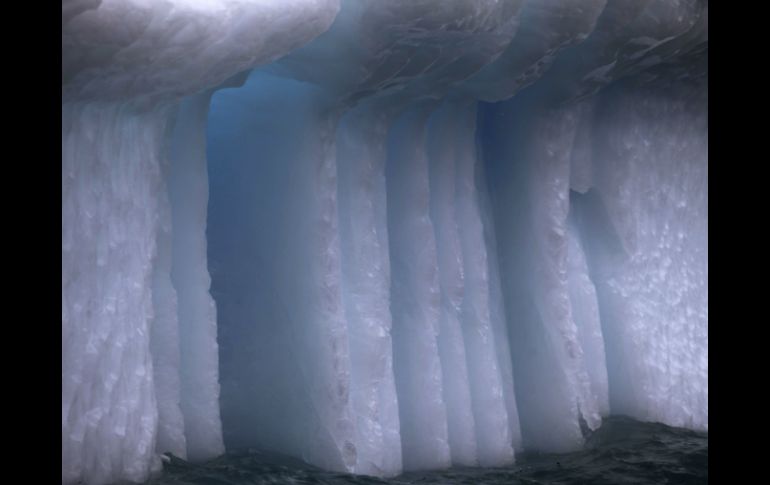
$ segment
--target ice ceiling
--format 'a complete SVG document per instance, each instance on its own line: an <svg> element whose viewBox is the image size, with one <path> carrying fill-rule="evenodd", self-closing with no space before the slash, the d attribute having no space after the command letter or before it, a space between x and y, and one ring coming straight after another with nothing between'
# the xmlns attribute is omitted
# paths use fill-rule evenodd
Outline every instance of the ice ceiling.
<svg viewBox="0 0 770 485"><path fill-rule="evenodd" d="M610 413L708 430L708 5L695 0L62 0L62 482L100 484L122 480L141 481L160 468L162 452L201 461L240 447L276 450L328 469L382 476L455 465L510 465L521 450L567 451L582 447L584 434Z"/></svg>

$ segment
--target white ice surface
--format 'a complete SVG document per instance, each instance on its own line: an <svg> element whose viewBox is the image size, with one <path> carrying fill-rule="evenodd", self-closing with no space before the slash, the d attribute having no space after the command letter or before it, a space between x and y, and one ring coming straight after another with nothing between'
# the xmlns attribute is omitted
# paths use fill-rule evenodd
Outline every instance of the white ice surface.
<svg viewBox="0 0 770 485"><path fill-rule="evenodd" d="M174 296L166 277L164 282L153 272L162 225L169 225L170 213L164 190L159 149L164 120L163 113L134 113L122 106L86 104L63 106L62 165L62 482L106 483L120 479L140 481L161 464L155 455L158 415L150 340L153 335L166 341L156 343L155 348L164 348L166 362L158 361L160 382L169 384L160 397L174 392L173 372L175 343L167 339L174 336L175 317L168 312ZM165 399L161 411L166 422L179 422L178 410L167 408ZM166 432L166 438L182 445L177 431ZM166 291L166 301L155 300L153 290ZM168 240L166 236L164 251L168 252ZM154 319L160 328L152 330Z"/></svg>
<svg viewBox="0 0 770 485"><path fill-rule="evenodd" d="M708 429L707 100L707 66L691 62L708 49L708 6L701 1L635 0L506 1L428 0L170 0L70 0L62 2L62 481L68 483L143 480L160 467L159 452L203 461L233 447L261 447L289 453L328 469L382 476L453 465L508 465L522 448L567 452L582 445L581 421L595 429L609 412L699 429Z"/></svg>
<svg viewBox="0 0 770 485"><path fill-rule="evenodd" d="M327 28L339 9L338 1L168 2L106 0L101 2L62 2L62 482L103 483L125 480L142 481L161 466L158 453L167 451L194 459L212 458L223 451L218 398L218 364L214 307L208 291L205 242L206 190L204 148L186 148L191 159L169 162L168 143L175 136L191 136L177 143L200 144L205 128L205 100L201 119L188 118L189 109L180 110L188 132L172 134L174 114L181 96L215 86L238 72L274 58L306 42Z"/></svg>
<svg viewBox="0 0 770 485"><path fill-rule="evenodd" d="M594 121L591 139L593 148L592 179L593 194L589 192L581 207L591 253L592 277L598 293L607 354L611 412L697 429L708 429L708 124L706 87L695 89L675 85L658 88L617 89L602 96L597 107L603 115Z"/></svg>

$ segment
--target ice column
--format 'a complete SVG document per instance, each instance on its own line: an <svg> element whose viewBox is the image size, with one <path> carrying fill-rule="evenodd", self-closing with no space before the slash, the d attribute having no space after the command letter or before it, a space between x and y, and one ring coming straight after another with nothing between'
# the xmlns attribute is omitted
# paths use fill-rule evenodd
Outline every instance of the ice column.
<svg viewBox="0 0 770 485"><path fill-rule="evenodd" d="M151 335L174 335L175 319L167 307L153 297L153 289L162 287L169 298L168 305L173 305L173 289L155 273L154 264L158 256L158 236L162 226L168 231L170 211L165 196L160 147L166 120L166 110L148 111L138 110L128 104L106 103L69 103L62 106L62 480L69 483L84 480L90 483L104 483L118 479L140 481L161 464L154 458L158 419L150 343ZM179 423L177 412L163 394L163 418ZM180 429L166 434L178 446ZM169 266L168 238L161 255ZM165 373L173 363L158 362ZM162 328L153 331L153 319ZM171 342L169 358L173 360L173 346Z"/></svg>
<svg viewBox="0 0 770 485"><path fill-rule="evenodd" d="M583 444L578 417L583 416L591 427L597 427L599 418L598 405L592 394L577 329L572 317L567 274L567 217L569 205L569 180L570 154L578 119L575 108L532 110L531 99L517 100L501 105L487 118L499 131L486 132L488 148L486 155L492 172L490 178L495 194L496 226L501 254L501 267L510 335L517 400L525 446L548 451L568 451Z"/></svg>
<svg viewBox="0 0 770 485"><path fill-rule="evenodd" d="M171 164L168 188L173 220L173 263L170 274L177 296L180 343L180 357L181 407L184 414L188 459L201 460L215 457L224 452L219 407L219 370L215 303L209 293L210 279L207 266L206 235L208 200L208 180L205 144L205 126L211 92L205 92L199 95L186 98L180 105L170 140L169 153Z"/></svg>
<svg viewBox="0 0 770 485"><path fill-rule="evenodd" d="M173 226L171 206L167 190L159 193L158 197L162 202L158 209L158 231L156 239L157 253L153 268L153 285L152 290L154 313L151 324L150 349L153 361L153 376L158 412L158 429L155 450L160 453L170 453L182 458L188 458L184 418L181 406L180 358L180 336L177 295L171 276L173 259ZM168 181L172 163L167 162L162 164L163 178Z"/></svg>
<svg viewBox="0 0 770 485"><path fill-rule="evenodd" d="M393 344L391 336L392 321L390 310L390 258L388 246L387 208L385 178L388 127L392 116L386 107L375 103L366 103L348 112L341 120L337 129L337 178L340 238L343 276L343 299L350 343L351 383L351 399L356 418L357 472L372 475L395 475L402 471L400 425L398 413L398 401L393 373Z"/></svg>
<svg viewBox="0 0 770 485"><path fill-rule="evenodd" d="M455 216L455 149L451 137L456 134L455 125L458 121L449 107L440 105L431 115L427 128L426 143L429 171L430 217L435 234L441 303L438 340L442 371L444 398L447 410L449 441L453 464L469 466L478 464L475 421L471 406L471 397L465 346L461 320L464 297L463 262L457 223Z"/></svg>
<svg viewBox="0 0 770 485"><path fill-rule="evenodd" d="M519 414L514 389L514 378L505 309L500 278L496 232L493 220L493 212L484 168L478 148L475 154L476 159L474 176L477 190L477 201L483 229L484 252L486 252L489 290L488 298L490 322L494 337L501 378L502 388L508 419L511 441L514 452L522 451L523 447ZM483 267L476 266L479 275L483 274ZM465 272L469 275L473 273L470 269ZM469 257L465 261L473 261Z"/></svg>
<svg viewBox="0 0 770 485"><path fill-rule="evenodd" d="M512 443L521 441L516 404L513 393L513 380L507 334L503 321L499 320L497 329L493 323L488 253L484 238L484 224L477 185L476 102L468 99L447 102L448 110L454 119L453 131L446 136L455 167L455 204L454 213L462 254L464 285L465 290L462 305L462 323L476 428L479 462L483 466L500 466L514 462Z"/></svg>
<svg viewBox="0 0 770 485"><path fill-rule="evenodd" d="M203 147L200 143L206 100L195 94L218 85L231 76L294 50L328 28L340 8L337 0L294 0L290 2L222 2L107 0L103 2L63 2L62 8L62 482L99 484L125 480L142 481L161 464L158 453L168 451L197 460L222 453L217 394L217 351L214 308L207 291L205 232L206 197ZM166 162L173 115L183 96L194 96L182 107L176 132L173 167Z"/></svg>
<svg viewBox="0 0 770 485"><path fill-rule="evenodd" d="M570 217L567 229L568 246L567 250L568 280L569 294L572 317L577 328L580 343L584 358L589 385L587 398L596 404L580 407L588 426L594 430L601 422L601 416L607 416L610 412L609 404L607 367L604 342L600 319L600 314L595 286L590 278L590 274L578 229Z"/></svg>
<svg viewBox="0 0 770 485"><path fill-rule="evenodd" d="M388 224L391 265L391 309L393 317L393 342L394 368L400 413L403 462L405 470L443 468L451 465L447 422L447 413L442 386L442 372L438 343L441 308L441 301L435 236L430 217L430 200L428 162L425 150L425 126L433 104L427 103L408 110L395 121L389 134L388 162L386 168Z"/></svg>

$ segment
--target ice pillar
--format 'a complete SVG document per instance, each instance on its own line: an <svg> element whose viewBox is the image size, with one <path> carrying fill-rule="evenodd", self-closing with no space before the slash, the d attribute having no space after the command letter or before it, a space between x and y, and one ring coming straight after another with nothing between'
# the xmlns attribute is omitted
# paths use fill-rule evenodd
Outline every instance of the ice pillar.
<svg viewBox="0 0 770 485"><path fill-rule="evenodd" d="M357 472L374 475L395 475L402 471L401 438L398 402L393 372L393 344L391 336L392 322L390 304L390 260L388 240L385 164L387 159L387 132L392 117L384 107L375 103L365 104L350 111L341 120L337 129L337 151L339 222L343 278L343 294L350 346L351 372L351 399L356 416Z"/></svg>
<svg viewBox="0 0 770 485"><path fill-rule="evenodd" d="M389 150L386 171L387 181L388 219L391 265L391 308L393 315L394 372L398 392L404 469L427 469L448 467L451 463L447 422L447 414L442 385L442 372L438 343L440 309L441 305L435 235L430 218L430 200L428 162L425 150L425 126L432 107L430 103L409 109L394 122L389 135Z"/></svg>

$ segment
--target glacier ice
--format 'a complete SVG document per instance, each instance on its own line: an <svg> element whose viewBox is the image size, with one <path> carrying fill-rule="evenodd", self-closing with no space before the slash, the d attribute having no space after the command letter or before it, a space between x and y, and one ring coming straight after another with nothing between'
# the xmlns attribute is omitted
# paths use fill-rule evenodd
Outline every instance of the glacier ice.
<svg viewBox="0 0 770 485"><path fill-rule="evenodd" d="M380 111L363 105L346 113L340 120L336 136L338 179L338 201L342 279L346 321L360 323L349 327L353 406L356 414L357 444L357 470L362 473L378 474L402 469L400 422L393 370L390 299L390 265L385 176L387 120Z"/></svg>
<svg viewBox="0 0 770 485"><path fill-rule="evenodd" d="M609 413L708 430L708 4L698 0L445 0L168 0L62 1L62 482L103 484L123 480L141 482L160 469L162 452L199 462L238 448L262 448L290 454L327 469L379 476L458 465L505 466L522 450L567 451L583 446L585 429L596 429Z"/></svg>
<svg viewBox="0 0 770 485"><path fill-rule="evenodd" d="M207 266L205 233L200 230L206 223L208 181L205 154L205 124L208 111L210 92L185 99L179 106L168 148L171 167L168 182L168 191L172 215L172 262L170 274L177 297L178 333L180 359L179 364L180 393L179 402L185 420L186 454L188 459L203 459L217 456L225 450L222 442L218 398L219 394L216 313L215 304L208 291L210 280Z"/></svg>
<svg viewBox="0 0 770 485"><path fill-rule="evenodd" d="M206 459L222 452L218 399L216 340L213 308L207 293L205 244L205 192L195 191L206 165L196 168L196 159L169 161L175 155L167 153L173 130L199 144L205 128L191 119L175 128L172 121L183 97L216 86L245 69L270 60L302 44L328 28L339 8L338 1L298 1L279 5L273 2L105 1L92 3L65 1L62 8L62 482L105 483L120 480L141 481L160 466L159 453L166 452ZM181 238L186 234L171 228L185 226L194 239ZM193 100L181 111L183 117L195 109ZM173 278L196 278L184 281L174 287ZM191 141L179 139L177 147Z"/></svg>
<svg viewBox="0 0 770 485"><path fill-rule="evenodd" d="M578 216L597 293L607 351L607 370L610 381L610 407L615 412L697 429L708 429L708 177L707 97L706 89L684 89L668 85L663 93L646 89L612 91L599 100L593 129L592 188L575 198Z"/></svg>

